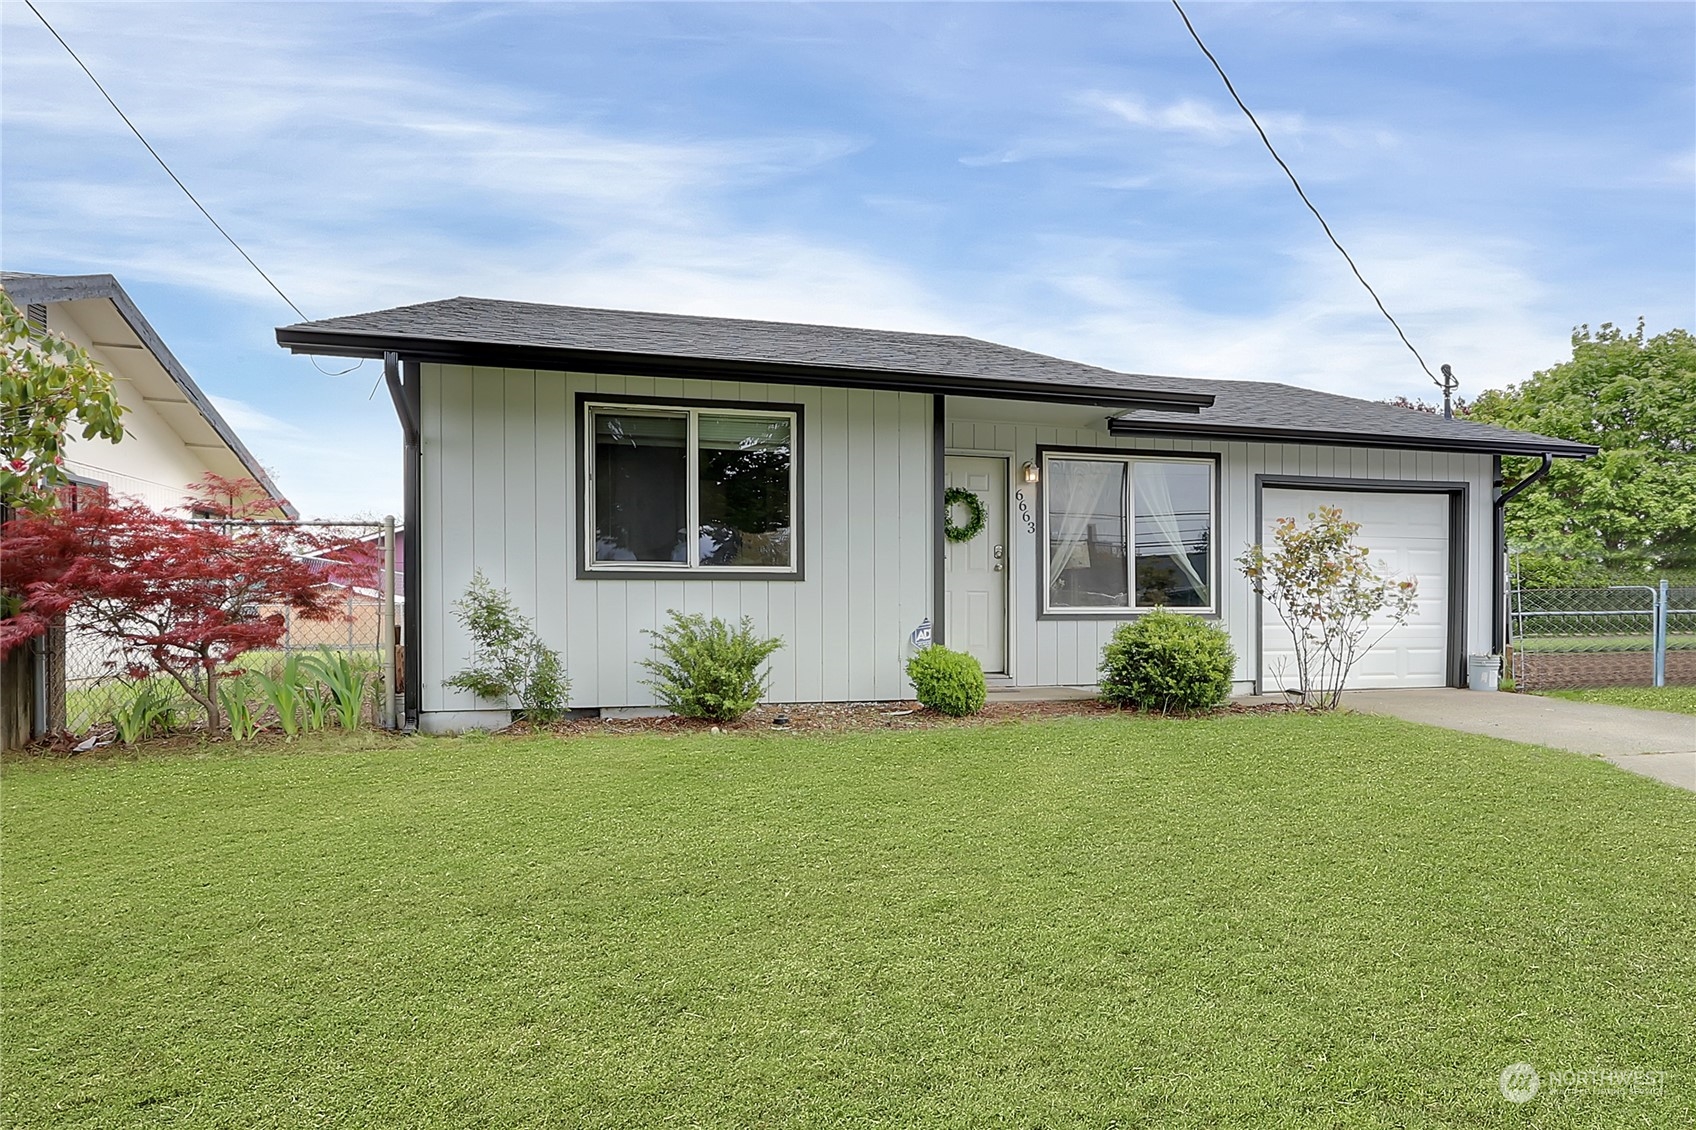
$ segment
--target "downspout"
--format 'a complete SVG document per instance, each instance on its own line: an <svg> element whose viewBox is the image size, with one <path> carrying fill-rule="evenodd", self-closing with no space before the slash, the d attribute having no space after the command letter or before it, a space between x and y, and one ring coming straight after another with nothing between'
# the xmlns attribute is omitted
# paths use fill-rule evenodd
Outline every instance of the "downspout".
<svg viewBox="0 0 1696 1130"><path fill-rule="evenodd" d="M1506 567L1505 508L1508 502L1550 473L1554 456L1544 451L1541 465L1507 492L1500 490L1500 456L1495 458L1495 479L1497 494L1494 503L1493 524L1495 555L1493 609L1492 652L1499 655L1503 653L1507 638L1505 591L1507 582Z"/></svg>
<svg viewBox="0 0 1696 1130"><path fill-rule="evenodd" d="M391 351L384 354L384 376L403 430L403 517L402 522L404 615L402 619L401 638L404 655L404 729L416 729L421 696L421 657L420 645L422 609L419 545L419 526L421 467L419 364L407 361L403 369L398 353Z"/></svg>

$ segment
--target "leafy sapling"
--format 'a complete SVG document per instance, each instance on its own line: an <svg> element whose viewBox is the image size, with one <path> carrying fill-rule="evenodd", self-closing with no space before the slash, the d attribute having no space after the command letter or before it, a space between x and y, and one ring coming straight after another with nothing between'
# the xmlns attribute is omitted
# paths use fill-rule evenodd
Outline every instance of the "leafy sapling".
<svg viewBox="0 0 1696 1130"><path fill-rule="evenodd" d="M454 615L472 638L471 665L443 682L447 686L468 691L479 698L509 706L515 698L526 720L538 723L555 722L565 715L569 685L559 653L544 644L530 619L522 615L507 590L497 589L477 570L463 598L453 603Z"/></svg>
<svg viewBox="0 0 1696 1130"><path fill-rule="evenodd" d="M1351 668L1394 628L1406 622L1417 608L1417 583L1412 579L1396 579L1380 573L1369 560L1370 550L1353 543L1360 524L1344 519L1340 508L1321 506L1305 526L1286 516L1274 522L1274 547L1269 553L1263 545L1252 545L1237 561L1255 592L1270 605L1294 639L1297 687L1304 705L1328 710L1336 708ZM1373 617L1383 614L1389 623L1370 641Z"/></svg>

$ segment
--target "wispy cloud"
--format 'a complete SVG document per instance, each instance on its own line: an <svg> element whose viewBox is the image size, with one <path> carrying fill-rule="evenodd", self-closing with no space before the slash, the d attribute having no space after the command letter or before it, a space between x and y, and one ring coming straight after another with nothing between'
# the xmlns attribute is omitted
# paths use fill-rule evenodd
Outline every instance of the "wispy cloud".
<svg viewBox="0 0 1696 1130"><path fill-rule="evenodd" d="M967 333L1128 370L1280 380L1366 395L1422 394L1424 378L1291 193L1243 117L1159 6L442 6L195 4L52 8L53 17L196 192L314 317L458 294ZM1679 22L1656 14L1607 35L1608 70L1544 24L1614 20L1568 5L1553 19L1528 6L1303 6L1209 8L1210 42L1253 67L1245 94L1429 360L1451 362L1471 390L1517 378L1560 357L1573 321L1682 318L1696 268L1689 260L1689 50ZM398 506L393 414L366 372L336 381L274 348L269 329L293 317L179 195L21 5L1 10L6 266L116 272L305 511L327 513ZM1395 52L1403 30L1421 53L1436 41L1490 60L1486 78ZM1565 98L1556 70L1618 99L1617 121L1597 118L1598 95ZM1614 92L1640 71L1683 78L1631 96ZM1656 50L1639 69L1628 45Z"/></svg>

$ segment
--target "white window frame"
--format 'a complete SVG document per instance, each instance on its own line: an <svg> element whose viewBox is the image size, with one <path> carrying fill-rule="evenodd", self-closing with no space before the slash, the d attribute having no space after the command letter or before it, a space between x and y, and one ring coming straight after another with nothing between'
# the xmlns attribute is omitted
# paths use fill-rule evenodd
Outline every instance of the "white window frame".
<svg viewBox="0 0 1696 1130"><path fill-rule="evenodd" d="M656 403L589 400L584 403L582 413L583 429L584 490L581 501L585 571L595 573L641 573L664 571L707 576L733 577L751 574L775 575L800 573L799 413L792 409ZM789 426L789 482L790 514L789 559L787 565L701 565L700 560L700 471L699 420L702 415L787 419ZM686 520L688 560L680 562L640 561L600 561L595 558L596 532L596 414L686 418Z"/></svg>
<svg viewBox="0 0 1696 1130"><path fill-rule="evenodd" d="M1042 493L1040 542L1042 615L1046 616L1103 619L1127 619L1159 610L1182 614L1213 616L1219 613L1220 593L1218 532L1221 462L1211 457L1192 457L1142 452L1120 454L1095 450L1081 451L1054 449L1041 452L1041 482L1046 485ZM1098 606L1076 607L1052 604L1053 587L1050 502L1051 463L1056 460L1105 462L1126 465L1122 501L1127 522L1127 588L1129 603L1123 606ZM1207 606L1136 605L1135 498L1135 466L1139 463L1201 465L1208 469L1209 590L1210 602Z"/></svg>

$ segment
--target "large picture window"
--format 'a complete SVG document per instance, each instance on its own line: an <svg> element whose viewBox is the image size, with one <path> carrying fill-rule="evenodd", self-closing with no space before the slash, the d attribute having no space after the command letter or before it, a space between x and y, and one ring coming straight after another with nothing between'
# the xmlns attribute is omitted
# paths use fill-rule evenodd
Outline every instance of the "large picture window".
<svg viewBox="0 0 1696 1130"><path fill-rule="evenodd" d="M1215 611L1213 566L1215 462L1113 454L1049 452L1043 458L1046 544L1045 611L1052 613L1136 612L1161 608L1196 611Z"/></svg>
<svg viewBox="0 0 1696 1130"><path fill-rule="evenodd" d="M711 407L588 404L585 414L587 568L594 571L683 570L794 572L798 568L795 529L797 412Z"/></svg>

